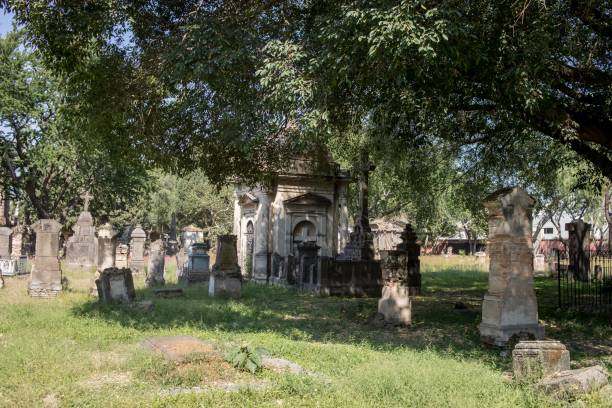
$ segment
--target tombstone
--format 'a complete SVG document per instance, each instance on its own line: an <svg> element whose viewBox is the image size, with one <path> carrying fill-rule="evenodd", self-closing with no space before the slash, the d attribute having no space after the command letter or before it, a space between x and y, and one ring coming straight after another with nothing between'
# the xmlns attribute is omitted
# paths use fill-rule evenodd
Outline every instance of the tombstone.
<svg viewBox="0 0 612 408"><path fill-rule="evenodd" d="M52 219L41 219L31 226L36 233L35 256L32 268L28 291L30 296L35 297L53 297L59 294L62 289L62 275L58 257L60 232L62 227L60 223Z"/></svg>
<svg viewBox="0 0 612 408"><path fill-rule="evenodd" d="M119 269L124 268L129 268L129 246L126 244L117 244L115 251L115 261L114 266Z"/></svg>
<svg viewBox="0 0 612 408"><path fill-rule="evenodd" d="M129 262L130 269L135 273L140 273L144 272L144 254L145 246L146 234L140 225L137 225L135 229L131 233L131 241L130 245L131 255Z"/></svg>
<svg viewBox="0 0 612 408"><path fill-rule="evenodd" d="M12 249L11 253L12 257L16 258L20 258L22 255L23 240L24 232L24 227L20 225L16 225L18 226L13 227L12 240Z"/></svg>
<svg viewBox="0 0 612 408"><path fill-rule="evenodd" d="M545 255L541 254L538 254L534 256L534 272L537 273L547 272L547 267Z"/></svg>
<svg viewBox="0 0 612 408"><path fill-rule="evenodd" d="M205 282L209 280L210 276L209 258L208 251L210 248L210 241L206 241L201 243L193 243L187 251L188 253L185 269L185 275L183 279L189 284L194 283Z"/></svg>
<svg viewBox="0 0 612 408"><path fill-rule="evenodd" d="M131 270L128 268L117 268L113 267L104 269L100 274L99 278L95 281L98 293L99 302L107 304L118 302L124 303L131 302L135 299L135 290Z"/></svg>
<svg viewBox="0 0 612 408"><path fill-rule="evenodd" d="M297 244L297 267L298 269L296 274L298 286L303 289L318 289L320 282L320 278L318 268L318 254L320 247L315 242L309 241L305 241Z"/></svg>
<svg viewBox="0 0 612 408"><path fill-rule="evenodd" d="M97 263L97 271L100 272L108 268L111 268L115 266L115 256L116 238L118 233L111 224L107 223L98 228L98 248L97 252L98 256Z"/></svg>
<svg viewBox="0 0 612 408"><path fill-rule="evenodd" d="M0 258L9 259L11 256L11 240L12 230L8 227L2 226L0 229Z"/></svg>
<svg viewBox="0 0 612 408"><path fill-rule="evenodd" d="M165 258L165 246L162 239L155 239L150 245L146 282L147 287L160 286L165 284L164 276Z"/></svg>
<svg viewBox="0 0 612 408"><path fill-rule="evenodd" d="M504 346L513 338L542 339L545 330L538 324L538 312L533 280L532 221L532 210L535 200L522 189L516 187L498 190L487 197L485 204L489 219L489 253L490 259L488 291L484 297L482 309L482 321L479 328L482 341L487 344L497 346Z"/></svg>
<svg viewBox="0 0 612 408"><path fill-rule="evenodd" d="M589 253L590 235L591 224L585 223L581 220L577 220L567 224L565 224L569 234L568 242L569 258L571 267L573 268L574 278L580 281L585 282L589 280L590 261Z"/></svg>
<svg viewBox="0 0 612 408"><path fill-rule="evenodd" d="M219 296L240 297L242 278L241 272L238 263L236 243L237 239L236 235L219 235L217 241L216 260L210 275L209 286L209 296Z"/></svg>
<svg viewBox="0 0 612 408"><path fill-rule="evenodd" d="M570 354L566 347L561 343L557 341L520 341L515 347L512 353L514 375L515 379L523 378L532 379L540 378L546 376L562 371L570 369Z"/></svg>
<svg viewBox="0 0 612 408"><path fill-rule="evenodd" d="M88 210L89 204L89 200L93 197L88 193L83 196L85 202L83 212L81 212L76 223L72 228L74 234L67 240L66 251L66 264L72 267L83 269L89 269L97 266L97 257L98 243L95 234L95 229L92 216Z"/></svg>
<svg viewBox="0 0 612 408"><path fill-rule="evenodd" d="M411 322L411 307L410 292L408 272L408 252L397 250L390 251L380 251L383 283L382 295L378 303L378 311L384 318L385 322L396 325L410 326Z"/></svg>
<svg viewBox="0 0 612 408"><path fill-rule="evenodd" d="M406 253L406 284L409 289L410 295L420 295L421 291L421 285L420 262L419 258L420 254L420 246L417 242L417 235L413 230L411 224L406 224L405 228L401 235L402 242L398 245L397 249Z"/></svg>

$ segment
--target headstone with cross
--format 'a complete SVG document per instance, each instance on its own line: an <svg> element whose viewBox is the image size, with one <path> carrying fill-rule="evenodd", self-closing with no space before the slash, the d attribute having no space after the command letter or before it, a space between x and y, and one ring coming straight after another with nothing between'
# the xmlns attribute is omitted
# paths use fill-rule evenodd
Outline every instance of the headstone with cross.
<svg viewBox="0 0 612 408"><path fill-rule="evenodd" d="M66 249L66 264L72 268L83 269L90 269L94 272L97 265L98 249L98 241L95 234L95 228L92 216L88 210L90 202L93 197L88 191L80 196L84 201L84 211L80 214L76 224L72 227L73 235L68 239Z"/></svg>

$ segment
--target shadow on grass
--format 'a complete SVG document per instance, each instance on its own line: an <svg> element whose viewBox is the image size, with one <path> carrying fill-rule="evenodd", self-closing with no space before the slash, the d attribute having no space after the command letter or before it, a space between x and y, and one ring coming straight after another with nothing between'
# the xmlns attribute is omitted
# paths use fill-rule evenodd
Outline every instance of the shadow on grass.
<svg viewBox="0 0 612 408"><path fill-rule="evenodd" d="M155 312L148 313L133 307L118 305L108 306L92 301L73 307L73 313L80 318L100 318L142 331L185 328L242 333L257 333L272 332L292 340L327 342L364 345L381 350L393 350L399 348L428 349L462 358L475 358L504 369L509 367L508 359L501 358L498 351L483 348L480 342L477 326L480 321L480 307L487 283L487 273L475 271L444 271L423 273L424 295L413 298L413 325L409 328L383 328L373 323L378 299L321 297L291 289L264 285L247 284L243 286L242 297L236 300L208 297L206 284L188 287L182 297L173 299L156 299L150 289L137 290L138 299L154 300ZM550 302L556 293L548 281L537 280L540 304L540 318L555 325L552 337L562 340L570 334L580 333L598 340L610 333L601 327L607 322L590 317L582 317L572 320L571 333L562 328L567 318L557 312ZM465 302L474 312L467 314L458 314L453 310L454 302Z"/></svg>

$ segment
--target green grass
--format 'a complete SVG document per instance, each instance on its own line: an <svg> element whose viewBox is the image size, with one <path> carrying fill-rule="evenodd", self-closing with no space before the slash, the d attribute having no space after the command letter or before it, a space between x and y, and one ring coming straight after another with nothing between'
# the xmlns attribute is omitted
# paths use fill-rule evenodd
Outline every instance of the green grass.
<svg viewBox="0 0 612 408"><path fill-rule="evenodd" d="M129 306L101 307L85 294L91 282L85 273L67 273L73 288L54 300L37 300L26 297L26 280L11 278L0 294L0 406L42 406L44 399L50 395L62 406L288 406L338 407L342 406L435 407L536 407L565 405L541 394L528 384L517 384L509 380L510 359L480 345L477 327L480 317L456 315L452 305L458 300L478 309L487 284L487 273L467 265L449 265L423 257L423 296L414 298L413 325L410 329L381 329L369 323L376 310L377 299L323 298L278 287L245 285L241 300L227 300L207 297L205 286L189 287L181 299L157 299L143 287L142 276L136 279L139 299L152 299L156 307L152 315ZM162 391L175 386L191 387L206 381L205 374L193 367L180 371L138 345L146 336L189 335L215 342L222 348L244 343L269 350L273 355L289 359L322 376L317 378L260 372L255 377L272 382L272 386L265 390L166 396ZM578 366L599 363L611 368L610 341L612 334L608 322L592 317L562 314L556 310L554 281L536 279L541 321L550 336L566 343L571 349L573 362ZM610 402L603 391L582 397L587 406L607 406ZM104 385L100 379L122 375L130 380ZM174 274L167 274L167 281L175 281Z"/></svg>

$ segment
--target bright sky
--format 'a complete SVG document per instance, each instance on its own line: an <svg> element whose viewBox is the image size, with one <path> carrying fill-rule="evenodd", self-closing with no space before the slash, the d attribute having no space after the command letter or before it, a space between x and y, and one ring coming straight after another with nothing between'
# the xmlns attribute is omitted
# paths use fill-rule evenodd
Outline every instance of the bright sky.
<svg viewBox="0 0 612 408"><path fill-rule="evenodd" d="M12 25L13 15L12 13L8 13L7 14L5 10L0 10L0 36L3 36L8 32L12 30Z"/></svg>

